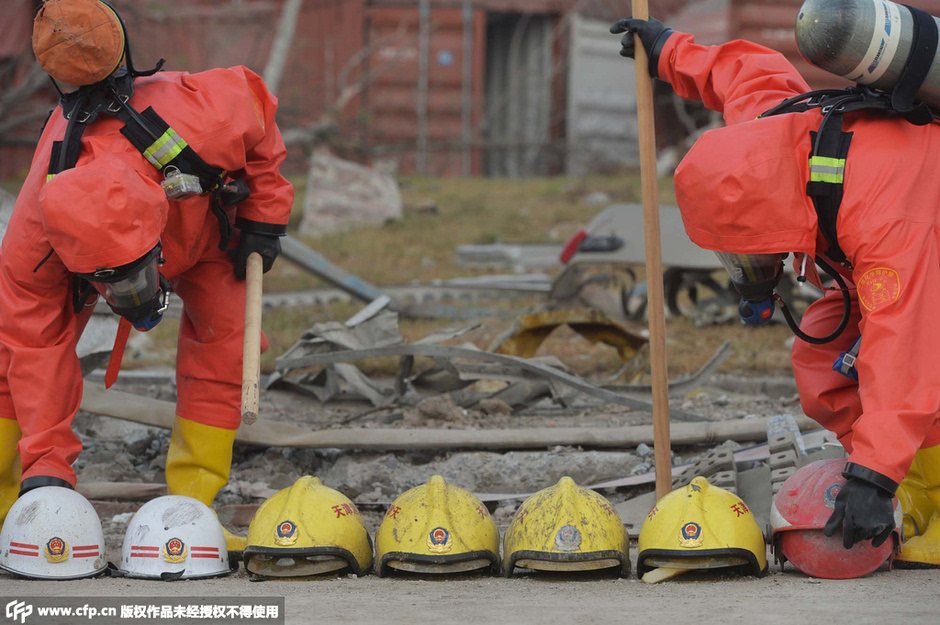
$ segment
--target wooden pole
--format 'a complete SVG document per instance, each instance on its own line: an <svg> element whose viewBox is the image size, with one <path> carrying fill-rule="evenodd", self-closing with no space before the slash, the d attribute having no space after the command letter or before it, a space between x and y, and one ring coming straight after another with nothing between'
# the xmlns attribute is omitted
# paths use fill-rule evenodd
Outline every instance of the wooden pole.
<svg viewBox="0 0 940 625"><path fill-rule="evenodd" d="M648 65L648 55L637 36L635 57L641 174L644 220L651 364L656 488L657 497L661 498L671 490L671 453L665 332L664 301L656 156L653 87ZM648 0L632 0L633 18L645 20L649 18Z"/></svg>
<svg viewBox="0 0 940 625"><path fill-rule="evenodd" d="M263 259L257 252L252 252L247 259L246 272L245 325L243 355L242 410L242 422L250 426L257 420L259 412L261 332Z"/></svg>

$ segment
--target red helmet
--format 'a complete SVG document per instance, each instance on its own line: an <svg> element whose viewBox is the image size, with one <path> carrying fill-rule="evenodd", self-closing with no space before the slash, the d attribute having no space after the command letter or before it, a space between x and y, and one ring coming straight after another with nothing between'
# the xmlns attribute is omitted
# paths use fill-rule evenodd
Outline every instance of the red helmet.
<svg viewBox="0 0 940 625"><path fill-rule="evenodd" d="M894 503L896 528L891 541L887 541L879 547L873 547L870 541L864 541L849 549L844 548L841 530L831 537L825 537L823 530L833 511L836 497L847 480L841 475L847 463L846 459L829 459L811 463L801 468L786 480L775 497L771 511L772 545L775 558L782 566L788 560L800 571L813 577L828 579L850 579L864 576L874 571L896 554L900 540L899 529L902 523L901 510L896 497Z"/></svg>

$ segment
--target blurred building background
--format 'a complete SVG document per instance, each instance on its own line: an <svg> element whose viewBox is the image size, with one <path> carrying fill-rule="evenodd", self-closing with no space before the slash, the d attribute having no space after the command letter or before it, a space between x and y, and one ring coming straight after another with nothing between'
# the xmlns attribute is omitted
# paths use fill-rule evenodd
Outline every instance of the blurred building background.
<svg viewBox="0 0 940 625"><path fill-rule="evenodd" d="M521 177L617 170L638 163L633 67L617 55L618 39L607 32L611 22L630 13L628 0L112 0L129 25L136 65L147 68L164 56L167 70L198 71L213 67L245 64L271 81L281 101L279 120L298 168L312 148L325 143L344 157L362 161L388 160L402 172L439 176L470 175ZM0 24L0 178L25 174L41 120L55 101L55 91L35 69L28 41L37 0L4 0L4 16ZM798 56L792 28L801 0L651 0L651 12L678 30L693 32L700 43L717 43L740 37L757 41L785 53L814 86L839 84L838 79L807 66ZM659 147L682 146L685 139L715 119L695 105L679 101L665 84L657 87ZM940 15L940 0L913 0L913 4Z"/></svg>

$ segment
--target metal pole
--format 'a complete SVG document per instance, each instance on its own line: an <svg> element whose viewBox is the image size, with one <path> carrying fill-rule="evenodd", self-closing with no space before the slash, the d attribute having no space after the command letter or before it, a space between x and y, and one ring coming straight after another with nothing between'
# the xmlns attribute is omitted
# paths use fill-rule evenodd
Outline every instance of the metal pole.
<svg viewBox="0 0 940 625"><path fill-rule="evenodd" d="M418 173L423 175L427 173L428 127L428 87L430 23L431 13L430 0L420 0L419 7L419 42L418 75L417 120L418 124L417 151L417 167Z"/></svg>
<svg viewBox="0 0 940 625"><path fill-rule="evenodd" d="M473 58L474 13L472 0L463 0L462 10L463 24L462 81L462 172L465 177L472 176L472 153L471 149L472 133L472 112L473 100L472 96Z"/></svg>

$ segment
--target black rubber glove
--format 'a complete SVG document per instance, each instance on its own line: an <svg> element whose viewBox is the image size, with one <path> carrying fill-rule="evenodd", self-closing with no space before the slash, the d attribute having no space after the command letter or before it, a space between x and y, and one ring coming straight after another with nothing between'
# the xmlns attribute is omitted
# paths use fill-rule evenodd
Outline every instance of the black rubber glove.
<svg viewBox="0 0 940 625"><path fill-rule="evenodd" d="M873 547L879 547L889 538L895 527L893 499L893 495L881 487L867 480L857 477L850 477L836 498L833 512L823 530L827 537L833 536L841 527L843 531L843 544L846 549L850 549L857 543L871 539Z"/></svg>
<svg viewBox="0 0 940 625"><path fill-rule="evenodd" d="M231 258L234 264L234 273L238 280L245 280L247 260L251 253L256 252L260 254L263 260L263 273L268 272L281 251L280 237L272 235L255 233L248 231L242 231L237 247L229 252Z"/></svg>
<svg viewBox="0 0 940 625"><path fill-rule="evenodd" d="M630 58L635 58L635 35L639 37L644 48L648 52L649 62L649 69L651 77L658 77L658 67L659 55L666 41L675 32L656 19L642 20L631 18L625 18L612 25L609 31L613 34L625 33L621 40L622 47L619 55Z"/></svg>

